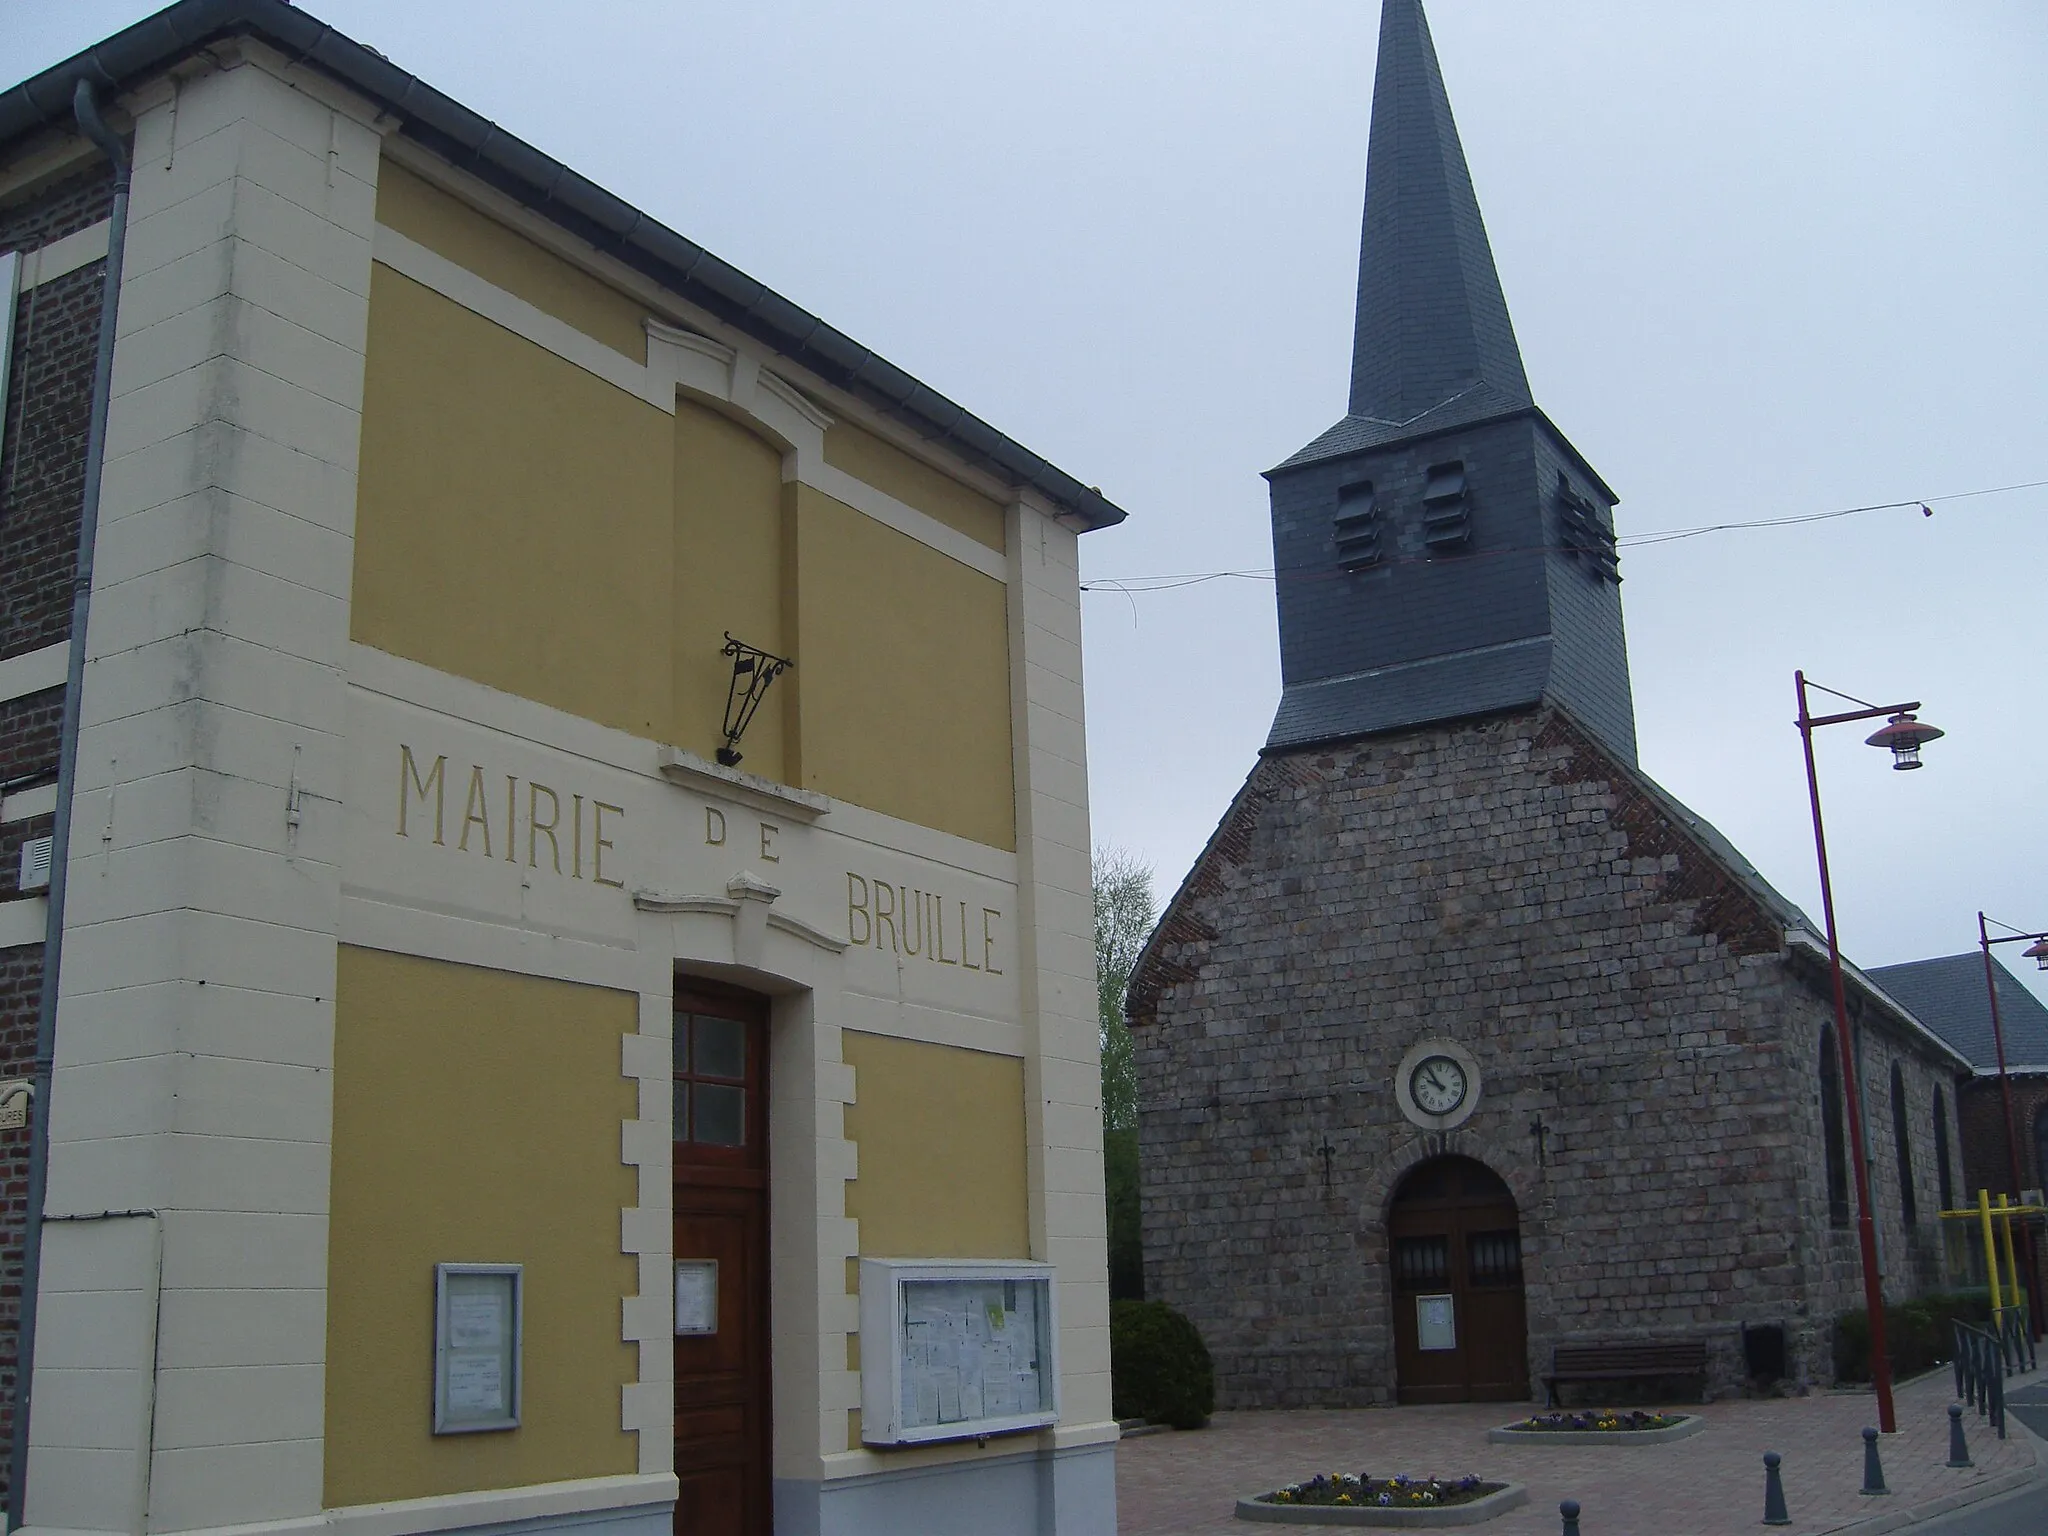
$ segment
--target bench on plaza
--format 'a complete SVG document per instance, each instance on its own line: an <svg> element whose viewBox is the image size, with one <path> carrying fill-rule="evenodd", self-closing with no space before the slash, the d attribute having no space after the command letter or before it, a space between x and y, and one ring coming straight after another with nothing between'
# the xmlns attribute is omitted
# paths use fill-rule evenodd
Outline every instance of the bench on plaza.
<svg viewBox="0 0 2048 1536"><path fill-rule="evenodd" d="M1554 1347L1551 1371L1544 1376L1549 1406L1556 1407L1559 1383L1662 1379L1669 1377L1697 1377L1704 1396L1708 1349L1703 1339L1662 1343L1636 1342L1605 1344L1559 1344Z"/></svg>

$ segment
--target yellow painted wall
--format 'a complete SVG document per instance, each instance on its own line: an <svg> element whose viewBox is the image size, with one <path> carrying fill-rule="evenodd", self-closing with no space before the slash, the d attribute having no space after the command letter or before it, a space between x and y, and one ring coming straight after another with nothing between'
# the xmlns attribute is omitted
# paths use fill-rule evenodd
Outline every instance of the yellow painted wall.
<svg viewBox="0 0 2048 1536"><path fill-rule="evenodd" d="M636 1379L635 1351L620 1340L621 1298L636 1291L635 1261L619 1252L620 1209L635 1201L634 1175L619 1160L620 1122L636 1113L635 1086L621 1075L621 1036L637 1027L637 997L625 993L344 946L338 957L329 1269L324 1498L330 1507L635 1472L635 1438L619 1429L620 1387ZM431 1434L434 1263L513 1262L524 1264L524 1425L513 1431L436 1437Z"/></svg>
<svg viewBox="0 0 2048 1536"><path fill-rule="evenodd" d="M733 662L719 653L726 633L779 656L791 654L783 616L783 531L785 494L779 449L715 410L680 395L674 429L675 549L673 591L674 723L669 740L707 759L718 748ZM772 687L741 741L742 769L786 782L795 774L784 753L784 707L793 692L792 674L786 672Z"/></svg>
<svg viewBox="0 0 2048 1536"><path fill-rule="evenodd" d="M835 422L825 435L824 456L826 462L997 551L1005 548L1005 520L1002 506L868 431L842 420Z"/></svg>
<svg viewBox="0 0 2048 1536"><path fill-rule="evenodd" d="M646 737L665 740L674 706L668 641L675 426L668 415L380 264L373 267L360 463L351 635L366 644Z"/></svg>
<svg viewBox="0 0 2048 1536"><path fill-rule="evenodd" d="M1004 849L1015 847L1006 602L1004 585L806 486L796 488L796 655L802 718L800 752L803 785L882 812Z"/></svg>
<svg viewBox="0 0 2048 1536"><path fill-rule="evenodd" d="M844 1109L844 1135L856 1145L859 1176L845 1185L845 1213L858 1223L859 1252L864 1256L906 1258L1030 1258L1024 1062L1016 1058L849 1030L842 1032L842 1056L855 1073L855 1101ZM861 1409L847 1409L848 1445L861 1444ZM850 1258L845 1265L846 1294L859 1295L859 1260ZM860 1368L859 1334L847 1334L848 1370Z"/></svg>
<svg viewBox="0 0 2048 1536"><path fill-rule="evenodd" d="M635 360L646 362L645 306L513 230L493 220L387 158L380 163L376 213L378 221Z"/></svg>
<svg viewBox="0 0 2048 1536"><path fill-rule="evenodd" d="M718 654L724 633L794 659L741 742L745 769L1001 849L1015 848L1006 602L1002 584L816 491L782 482L781 452L739 422L683 397L673 417L383 265L373 265L350 633L359 642L633 734L711 756L718 745L731 662ZM390 223L493 280L570 313L593 296L584 276L387 162ZM869 434L835 425L826 456L885 490L1000 549L1000 508Z"/></svg>
<svg viewBox="0 0 2048 1536"><path fill-rule="evenodd" d="M1011 1057L849 1030L842 1033L843 1059L854 1068L855 1101L844 1110L845 1135L858 1146L858 1178L846 1184L846 1213L859 1222L859 1252L870 1257L971 1258L1030 1258L1023 1060Z"/></svg>

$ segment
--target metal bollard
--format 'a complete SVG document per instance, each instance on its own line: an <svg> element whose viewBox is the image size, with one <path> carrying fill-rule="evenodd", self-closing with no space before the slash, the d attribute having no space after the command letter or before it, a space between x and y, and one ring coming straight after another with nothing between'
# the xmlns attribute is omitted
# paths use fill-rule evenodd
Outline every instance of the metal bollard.
<svg viewBox="0 0 2048 1536"><path fill-rule="evenodd" d="M1568 1499L1561 1502L1560 1509L1562 1520L1561 1536L1581 1536L1579 1521L1581 1507L1577 1501Z"/></svg>
<svg viewBox="0 0 2048 1536"><path fill-rule="evenodd" d="M1950 1422L1949 1457L1946 1466L1953 1468L1967 1468L1973 1465L1968 1452L1963 1423L1963 1408L1956 1403L1947 1408Z"/></svg>
<svg viewBox="0 0 2048 1536"><path fill-rule="evenodd" d="M1790 1520L1780 1473L1781 1457L1777 1452L1767 1452L1763 1458L1766 1470L1765 1498L1763 1524L1773 1526L1790 1525Z"/></svg>
<svg viewBox="0 0 2048 1536"><path fill-rule="evenodd" d="M1885 1484L1878 1449L1879 1432L1875 1429L1866 1427L1862 1432L1865 1446L1863 1485L1860 1492L1865 1495L1887 1495L1891 1492Z"/></svg>

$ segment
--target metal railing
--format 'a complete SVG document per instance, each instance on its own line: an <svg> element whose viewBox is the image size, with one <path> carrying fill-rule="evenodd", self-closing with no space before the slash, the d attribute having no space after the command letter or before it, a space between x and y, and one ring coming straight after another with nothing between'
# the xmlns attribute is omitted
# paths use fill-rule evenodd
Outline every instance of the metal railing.
<svg viewBox="0 0 2048 1536"><path fill-rule="evenodd" d="M2006 1438L2005 1405L2005 1379L2008 1375L2036 1370L2036 1359L2023 1308L2002 1308L1996 1321L1988 1327L1957 1320L1953 1323L1955 1348L1954 1367L1957 1398L1976 1408L2002 1440Z"/></svg>

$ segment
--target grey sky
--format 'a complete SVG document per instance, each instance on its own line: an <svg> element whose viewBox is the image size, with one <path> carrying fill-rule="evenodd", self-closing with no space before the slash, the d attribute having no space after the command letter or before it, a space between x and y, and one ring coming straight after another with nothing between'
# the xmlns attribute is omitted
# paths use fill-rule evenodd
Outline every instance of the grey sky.
<svg viewBox="0 0 2048 1536"><path fill-rule="evenodd" d="M1824 734L1821 769L1846 951L1871 965L1970 948L1976 911L2046 929L2042 583L2048 487L1810 524L1627 548L1647 532L2048 481L2048 7L2035 0L1429 0L1436 42L1537 400L1618 491L1631 662L1645 768L1725 831L1795 901L1819 910L1792 703L1792 669L1880 703L1915 697L1948 733L1919 775L1894 775L1848 726ZM1129 508L1129 524L1083 541L1088 579L1269 568L1263 470L1327 427L1344 407L1377 4L1351 0L851 4L312 0L308 8L830 320ZM1250 767L1278 694L1271 583L1230 578L1151 595L1084 599L1096 835L1152 862L1170 892ZM0 1L0 77L20 79L150 11L133 0ZM2045 997L2048 979L2003 955Z"/></svg>

